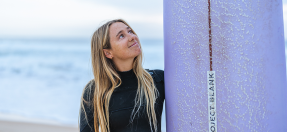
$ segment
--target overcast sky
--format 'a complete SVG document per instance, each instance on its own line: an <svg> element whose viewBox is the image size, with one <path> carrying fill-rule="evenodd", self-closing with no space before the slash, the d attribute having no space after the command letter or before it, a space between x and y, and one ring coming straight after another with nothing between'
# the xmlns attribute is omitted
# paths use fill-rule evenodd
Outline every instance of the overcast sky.
<svg viewBox="0 0 287 132"><path fill-rule="evenodd" d="M0 38L22 37L37 38L69 38L73 37L80 38L90 38L92 34L100 24L110 19L121 18L127 21L135 30L141 38L163 38L163 9L162 0L144 0L140 1L134 0L124 0L124 2L117 0L0 0Z"/></svg>
<svg viewBox="0 0 287 132"><path fill-rule="evenodd" d="M115 0L0 0L0 38L85 38L83 39L89 38L99 25L110 19L121 18L125 19L135 30L138 34L140 38L159 39L163 39L163 0L121 0L123 1ZM285 31L287 31L287 0L283 0ZM285 38L287 38L287 33L285 33Z"/></svg>

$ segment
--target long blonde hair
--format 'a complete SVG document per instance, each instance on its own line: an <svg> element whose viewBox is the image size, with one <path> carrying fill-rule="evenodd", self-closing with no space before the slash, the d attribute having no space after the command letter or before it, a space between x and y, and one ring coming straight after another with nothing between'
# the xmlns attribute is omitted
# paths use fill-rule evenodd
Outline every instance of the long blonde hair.
<svg viewBox="0 0 287 132"><path fill-rule="evenodd" d="M93 95L93 99L92 102L94 110L93 112L94 116L94 124L95 132L99 132L99 128L103 132L110 132L109 121L109 104L111 96L114 90L121 85L122 82L116 70L117 69L113 63L112 60L107 58L104 54L103 49L110 49L111 47L109 35L109 29L112 24L117 22L121 22L131 28L132 32L136 35L134 31L123 19L118 19L109 21L100 27L94 32L91 43L91 55L95 86L94 89ZM142 66L142 59L143 55L142 52L133 60L133 72L136 74L138 82L138 89L137 91L135 105L131 117L132 121L139 110L140 106L146 104L146 110L149 120L151 131L153 126L154 130L157 131L157 122L155 110L155 103L158 96L158 92L156 88L152 77ZM81 105L84 110L83 103L87 101L82 96L81 100L82 104Z"/></svg>

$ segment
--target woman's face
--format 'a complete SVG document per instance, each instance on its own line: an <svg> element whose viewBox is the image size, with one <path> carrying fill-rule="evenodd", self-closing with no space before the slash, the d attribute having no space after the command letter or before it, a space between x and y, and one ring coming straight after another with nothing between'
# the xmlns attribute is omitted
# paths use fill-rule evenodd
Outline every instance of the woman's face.
<svg viewBox="0 0 287 132"><path fill-rule="evenodd" d="M111 23L109 30L109 35L110 39L111 49L105 49L104 51L106 55L108 58L112 58L113 60L117 59L118 60L124 60L133 59L141 53L141 50L138 37L134 34L132 30L128 26L121 22L117 22L112 24ZM106 53L109 52L108 54Z"/></svg>

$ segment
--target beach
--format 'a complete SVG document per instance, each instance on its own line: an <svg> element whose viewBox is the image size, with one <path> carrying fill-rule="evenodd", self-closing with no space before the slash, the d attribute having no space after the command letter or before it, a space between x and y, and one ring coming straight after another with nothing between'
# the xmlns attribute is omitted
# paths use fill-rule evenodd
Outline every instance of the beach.
<svg viewBox="0 0 287 132"><path fill-rule="evenodd" d="M78 130L78 128L76 127L60 125L44 124L33 123L29 122L11 121L4 121L0 120L0 132L77 132Z"/></svg>
<svg viewBox="0 0 287 132"><path fill-rule="evenodd" d="M13 114L5 113L0 113L0 132L78 132L78 128L76 124L64 124L60 122L55 120L51 120L38 118L32 118L30 117Z"/></svg>

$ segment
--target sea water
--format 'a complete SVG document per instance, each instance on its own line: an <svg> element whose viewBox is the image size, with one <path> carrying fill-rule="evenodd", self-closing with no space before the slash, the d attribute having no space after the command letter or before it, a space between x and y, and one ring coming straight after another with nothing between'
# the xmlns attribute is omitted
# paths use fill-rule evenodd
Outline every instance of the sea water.
<svg viewBox="0 0 287 132"><path fill-rule="evenodd" d="M90 40L0 40L0 114L19 115L29 118L33 118L46 120L50 120L64 124L73 125L77 125L80 105L80 100L83 88L93 77L90 54L91 52ZM144 55L144 61L143 66L147 69L164 69L164 63L163 40L141 40L142 47Z"/></svg>

